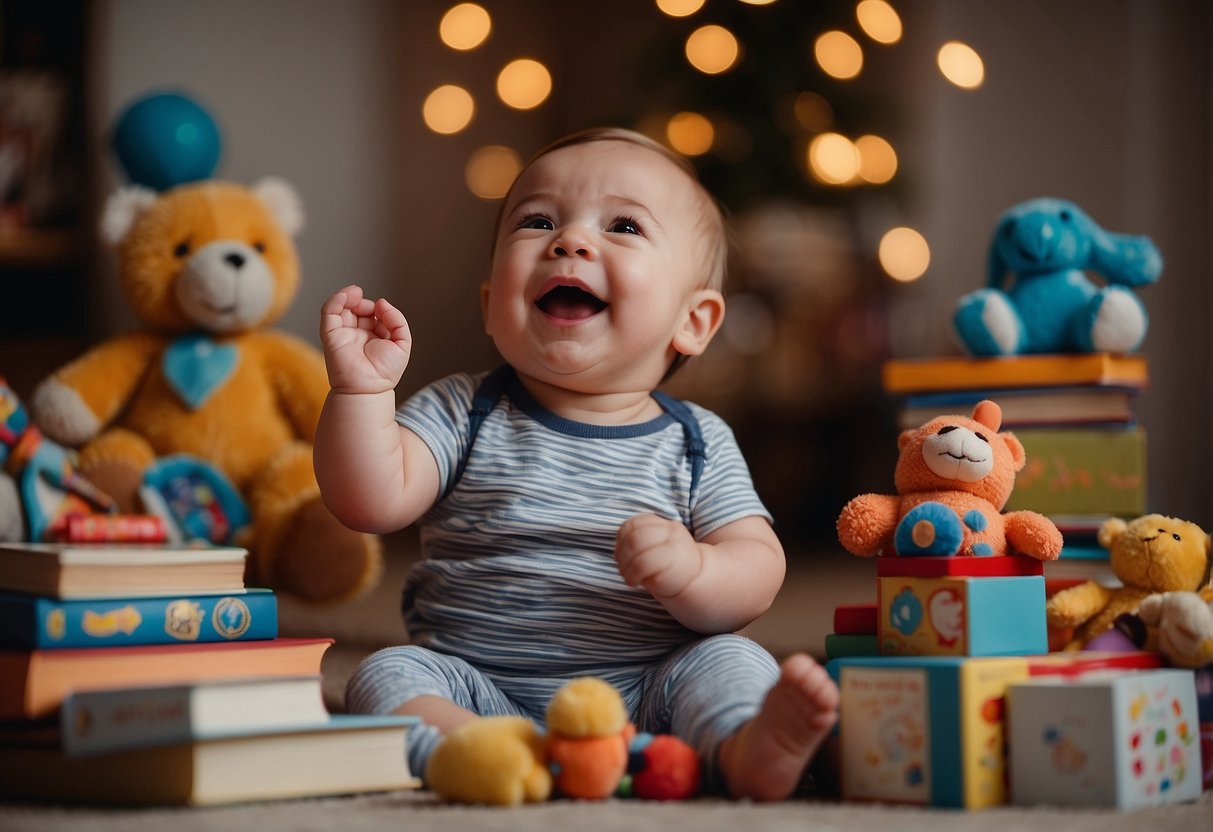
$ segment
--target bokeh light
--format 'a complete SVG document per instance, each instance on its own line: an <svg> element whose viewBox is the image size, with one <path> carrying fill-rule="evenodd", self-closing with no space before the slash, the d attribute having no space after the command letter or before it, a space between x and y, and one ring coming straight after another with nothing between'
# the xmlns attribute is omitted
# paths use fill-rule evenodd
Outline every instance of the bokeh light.
<svg viewBox="0 0 1213 832"><path fill-rule="evenodd" d="M659 10L669 16L674 17L685 17L693 14L698 11L703 7L705 0L656 0L656 4Z"/></svg>
<svg viewBox="0 0 1213 832"><path fill-rule="evenodd" d="M979 54L971 47L959 41L951 41L944 44L937 53L937 61L940 71L953 84L964 89L975 89L981 86L984 80L984 64Z"/></svg>
<svg viewBox="0 0 1213 832"><path fill-rule="evenodd" d="M482 6L474 3L461 3L448 10L441 20L439 27L440 39L450 48L461 51L471 50L482 44L489 36L492 26L490 15Z"/></svg>
<svg viewBox="0 0 1213 832"><path fill-rule="evenodd" d="M474 152L465 166L465 181L472 193L480 198L490 200L503 198L522 168L522 161L518 153L510 148L499 145L489 145Z"/></svg>
<svg viewBox="0 0 1213 832"><path fill-rule="evenodd" d="M896 152L889 142L882 137L868 134L855 139L855 145L859 155L858 177L871 184L884 184L891 180L897 172L898 162Z"/></svg>
<svg viewBox="0 0 1213 832"><path fill-rule="evenodd" d="M740 49L736 38L729 30L714 24L700 27L688 37L685 46L686 57L693 67L706 74L720 74L730 69L738 60Z"/></svg>
<svg viewBox="0 0 1213 832"><path fill-rule="evenodd" d="M666 135L671 148L686 156L697 156L706 153L712 146L715 135L715 131L711 122L707 117L695 112L681 112L672 116L667 125Z"/></svg>
<svg viewBox="0 0 1213 832"><path fill-rule="evenodd" d="M497 78L497 93L501 100L510 107L521 110L533 109L545 101L551 92L552 82L550 73L542 63L533 59L521 58L511 62L504 67Z"/></svg>
<svg viewBox="0 0 1213 832"><path fill-rule="evenodd" d="M769 5L773 4L776 0L740 0L743 4L755 6L762 6Z"/></svg>
<svg viewBox="0 0 1213 832"><path fill-rule="evenodd" d="M813 133L823 132L829 129L834 123L834 114L833 109L827 100L818 93L807 91L798 94L793 102L794 113L797 123L804 129Z"/></svg>
<svg viewBox="0 0 1213 832"><path fill-rule="evenodd" d="M926 240L920 233L910 227L897 227L887 232L881 239L878 249L878 259L885 272L896 281L909 282L920 278L927 270L930 260L930 251Z"/></svg>
<svg viewBox="0 0 1213 832"><path fill-rule="evenodd" d="M859 154L854 144L846 137L838 133L828 132L816 136L809 144L807 154L808 166L815 178L827 184L838 185L845 184L856 177L859 167Z"/></svg>
<svg viewBox="0 0 1213 832"><path fill-rule="evenodd" d="M458 85L443 85L430 92L423 105L423 118L427 126L434 132L447 135L457 133L464 129L471 122L475 109L474 100L468 91Z"/></svg>
<svg viewBox="0 0 1213 832"><path fill-rule="evenodd" d="M832 77L844 80L854 78L861 72L863 64L863 52L858 42L847 33L837 30L824 33L815 40L814 48L815 59L822 70Z"/></svg>
<svg viewBox="0 0 1213 832"><path fill-rule="evenodd" d="M885 0L861 0L856 7L856 17L861 28L874 41L884 44L892 44L899 41L903 33L901 20L894 8Z"/></svg>

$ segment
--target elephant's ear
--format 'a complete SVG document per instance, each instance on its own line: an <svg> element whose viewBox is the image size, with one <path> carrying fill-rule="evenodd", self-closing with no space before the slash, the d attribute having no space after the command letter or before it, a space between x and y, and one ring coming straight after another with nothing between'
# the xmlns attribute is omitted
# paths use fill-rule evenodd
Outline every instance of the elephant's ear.
<svg viewBox="0 0 1213 832"><path fill-rule="evenodd" d="M1130 286L1138 286L1156 282L1161 274L1163 262L1160 252L1148 237L1127 235L1103 230L1092 223L1091 240L1090 268L1104 276L1109 283Z"/></svg>

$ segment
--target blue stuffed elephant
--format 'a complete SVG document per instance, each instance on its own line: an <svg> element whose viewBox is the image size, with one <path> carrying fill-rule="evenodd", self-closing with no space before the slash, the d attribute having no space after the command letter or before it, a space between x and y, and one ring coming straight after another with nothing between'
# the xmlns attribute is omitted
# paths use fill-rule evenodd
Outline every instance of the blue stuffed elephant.
<svg viewBox="0 0 1213 832"><path fill-rule="evenodd" d="M1148 237L1119 234L1102 229L1074 203L1056 198L1038 198L1015 205L1000 216L989 248L988 287L970 293L959 299L953 321L955 331L966 350L975 356L995 356L1031 353L1131 352L1140 346L1149 325L1145 308L1131 287L1154 283L1162 271L1162 256ZM1108 285L1099 286L1086 275L1087 270L1103 276Z"/></svg>

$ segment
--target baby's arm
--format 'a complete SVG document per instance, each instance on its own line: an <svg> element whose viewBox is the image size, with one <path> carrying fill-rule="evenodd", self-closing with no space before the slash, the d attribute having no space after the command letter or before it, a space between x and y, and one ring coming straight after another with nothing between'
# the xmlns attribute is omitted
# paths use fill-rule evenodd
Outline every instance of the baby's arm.
<svg viewBox="0 0 1213 832"><path fill-rule="evenodd" d="M697 543L682 523L648 514L634 517L622 524L616 538L615 557L622 577L629 585L645 587L673 616L690 629L707 634L732 632L747 625L768 609L782 583L785 572L784 551L767 520L759 516L746 517L723 526Z"/></svg>
<svg viewBox="0 0 1213 832"><path fill-rule="evenodd" d="M395 423L395 389L406 367L411 351L411 337L405 316L385 299L369 300L358 286L349 286L330 297L322 307L320 333L330 388L321 413L314 446L314 464L324 503L347 527L381 534L402 528L420 517L438 499L439 471L431 452L416 435Z"/></svg>

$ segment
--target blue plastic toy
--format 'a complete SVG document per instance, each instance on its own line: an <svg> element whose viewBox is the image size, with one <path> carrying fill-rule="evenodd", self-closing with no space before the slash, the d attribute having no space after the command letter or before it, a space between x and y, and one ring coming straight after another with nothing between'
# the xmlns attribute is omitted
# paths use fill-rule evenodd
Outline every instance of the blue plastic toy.
<svg viewBox="0 0 1213 832"><path fill-rule="evenodd" d="M968 352L979 357L1032 353L1131 352L1139 347L1148 329L1146 309L1131 288L1152 283L1158 280L1163 267L1162 256L1148 237L1112 233L1101 228L1073 202L1053 198L1039 198L1020 203L1002 214L989 247L988 286L960 298L953 319L955 332ZM1097 286L1085 272L1100 274L1108 285Z"/></svg>
<svg viewBox="0 0 1213 832"><path fill-rule="evenodd" d="M162 191L184 183L211 178L218 163L221 151L220 135L216 124L207 111L191 99L177 93L157 93L140 98L122 113L115 125L112 142L114 151L132 183Z"/></svg>

